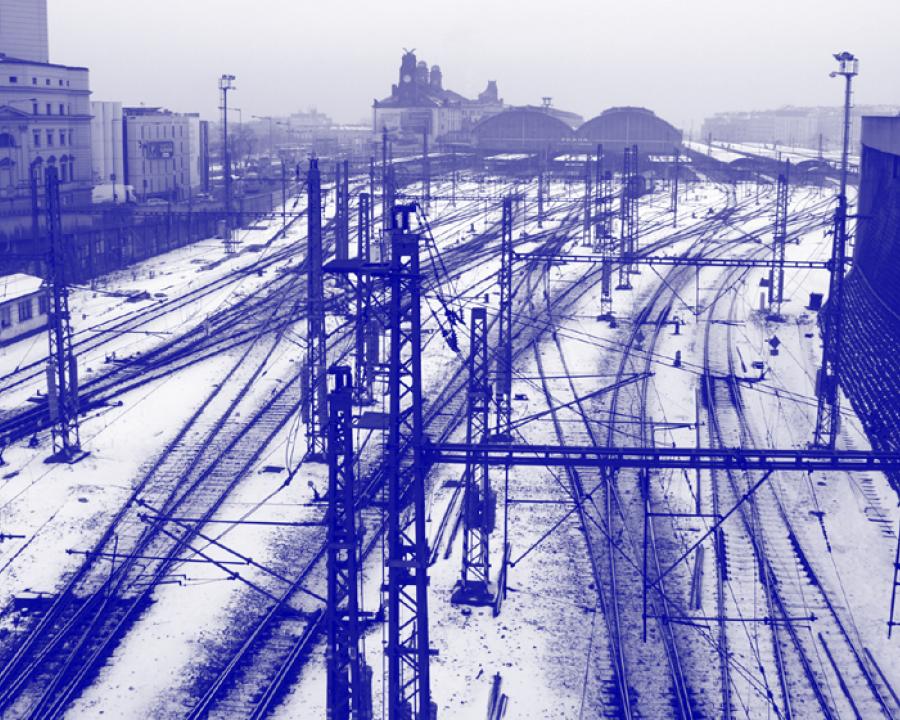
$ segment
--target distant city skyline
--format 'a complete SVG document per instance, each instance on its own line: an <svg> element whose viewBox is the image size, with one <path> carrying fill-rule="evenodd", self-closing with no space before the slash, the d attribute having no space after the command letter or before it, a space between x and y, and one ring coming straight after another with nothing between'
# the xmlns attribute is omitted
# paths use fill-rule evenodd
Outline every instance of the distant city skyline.
<svg viewBox="0 0 900 720"><path fill-rule="evenodd" d="M217 119L217 77L224 72L238 76L233 101L247 122L251 115L286 115L312 106L342 122L369 121L373 99L389 96L403 48L415 48L419 57L442 68L446 87L474 98L489 79L497 81L501 98L512 104L539 103L542 96L552 96L554 106L590 117L613 105L646 106L688 133L714 112L771 109L786 105L839 105L841 86L827 76L835 64L830 54L847 49L862 59L855 99L860 105L900 103L900 49L884 29L900 25L900 3L872 0L855 3L852 14L837 0L798 0L789 4L762 0L738 16L732 4L714 0L694 0L676 5L660 0L611 5L563 0L552 5L503 0L487 3L464 0L452 3L396 1L387 6L353 1L331 4L194 0L190 2L122 0L49 0L51 62L88 66L94 99L164 106Z"/></svg>

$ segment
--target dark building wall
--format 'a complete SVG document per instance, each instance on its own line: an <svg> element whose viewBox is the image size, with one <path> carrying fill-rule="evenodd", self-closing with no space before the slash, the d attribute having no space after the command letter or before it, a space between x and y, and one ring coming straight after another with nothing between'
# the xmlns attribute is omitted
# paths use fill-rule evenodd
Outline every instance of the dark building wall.
<svg viewBox="0 0 900 720"><path fill-rule="evenodd" d="M842 352L842 386L860 417L874 445L880 449L900 450L900 353L896 352L900 344L900 118L867 118L863 125L863 148L858 213L859 217L854 265L846 280Z"/></svg>
<svg viewBox="0 0 900 720"><path fill-rule="evenodd" d="M858 239L855 264L858 271L864 273L871 284L878 289L882 299L893 311L900 311L900 156L869 147L863 147L862 174L859 195L858 216Z"/></svg>

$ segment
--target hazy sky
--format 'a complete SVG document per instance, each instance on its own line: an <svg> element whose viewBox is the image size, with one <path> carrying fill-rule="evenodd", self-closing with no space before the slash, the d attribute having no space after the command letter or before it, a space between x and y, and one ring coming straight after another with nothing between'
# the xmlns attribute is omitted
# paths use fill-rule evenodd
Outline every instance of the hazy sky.
<svg viewBox="0 0 900 720"><path fill-rule="evenodd" d="M831 53L847 49L861 58L861 74L856 83L856 102L900 104L900 0L624 0L620 2L577 0L316 0L49 0L51 61L90 67L93 99L162 105L178 111L196 111L213 120L217 115L217 78L224 72L238 76L232 101L247 121L250 115L284 114L313 105L343 122L369 118L372 98L386 96L396 79L402 48L415 48L419 58L442 67L445 87L472 97L491 79L497 80L501 97L512 104L539 103L542 96L552 96L554 105L590 117L613 105L644 105L687 131L715 111L771 108L785 105L840 104L841 85L827 74L835 67Z"/></svg>

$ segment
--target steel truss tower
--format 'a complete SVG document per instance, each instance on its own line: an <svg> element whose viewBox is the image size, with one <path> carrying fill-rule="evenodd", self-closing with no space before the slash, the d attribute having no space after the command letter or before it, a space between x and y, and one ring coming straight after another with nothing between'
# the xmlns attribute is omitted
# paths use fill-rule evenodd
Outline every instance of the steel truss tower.
<svg viewBox="0 0 900 720"><path fill-rule="evenodd" d="M464 528L461 577L451 601L460 604L491 605L489 539L493 526L493 501L487 464L479 447L489 439L489 411L491 396L487 336L487 316L484 308L474 308L471 314L470 337L470 352L468 360L468 370L466 443L468 455L465 471L462 516Z"/></svg>
<svg viewBox="0 0 900 720"><path fill-rule="evenodd" d="M48 315L49 358L47 367L48 405L52 428L53 452L52 460L63 462L73 462L83 455L80 444L80 433L78 415L78 377L76 360L73 349L68 300L68 269L62 235L59 178L55 166L46 168L46 211L49 240L49 275L52 295Z"/></svg>
<svg viewBox="0 0 900 720"><path fill-rule="evenodd" d="M770 318L775 319L781 319L781 309L784 298L784 276L785 250L787 234L788 198L788 181L790 165L788 161L785 172L779 174L777 181L777 187L773 242L773 265L769 274L768 298Z"/></svg>
<svg viewBox="0 0 900 720"><path fill-rule="evenodd" d="M421 298L419 256L419 235L410 231L410 217L415 214L415 205L404 205L393 208L389 288L390 363L388 384L389 410L387 457L388 481L388 532L387 536L388 596L387 680L388 720L432 720L429 669L430 651L427 603L429 553L426 533L425 478L423 439L421 353Z"/></svg>
<svg viewBox="0 0 900 720"><path fill-rule="evenodd" d="M620 214L620 250L623 257L630 259L637 250L638 234L638 209L639 179L637 171L637 145L630 148L626 147L624 151ZM618 289L631 289L630 275L638 271L635 264L629 260L620 264Z"/></svg>
<svg viewBox="0 0 900 720"><path fill-rule="evenodd" d="M674 151L674 172L671 203L673 215L673 227L677 227L678 209L679 176L680 166L680 150L676 147Z"/></svg>
<svg viewBox="0 0 900 720"><path fill-rule="evenodd" d="M325 460L327 411L327 382L326 373L327 353L323 277L322 208L321 193L321 179L317 158L309 161L307 184L308 202L308 240L307 357L303 404L307 444L306 459L310 461Z"/></svg>
<svg viewBox="0 0 900 720"><path fill-rule="evenodd" d="M591 158L589 154L585 160L584 173L584 188L583 207L582 230L581 246L590 247L592 243L591 230L592 222L593 199Z"/></svg>
<svg viewBox="0 0 900 720"><path fill-rule="evenodd" d="M335 256L337 260L345 260L349 259L350 223L349 180L349 162L345 159L342 163L337 163L335 169L335 190L336 204L335 227L335 237L336 243Z"/></svg>
<svg viewBox="0 0 900 720"><path fill-rule="evenodd" d="M615 213L613 206L612 174L609 170L604 171L602 166L603 156L603 146L598 144L597 151L594 239L593 251L601 255L602 259L601 268L601 318L612 319L612 291L613 247L612 220Z"/></svg>
<svg viewBox="0 0 900 720"><path fill-rule="evenodd" d="M329 412L327 452L329 475L328 495L327 596L327 717L331 720L370 720L372 716L371 671L365 662L359 593L360 578L359 540L356 524L351 372L347 366L337 366L328 371L335 375L335 388L328 396Z"/></svg>
<svg viewBox="0 0 900 720"><path fill-rule="evenodd" d="M513 292L512 272L513 260L513 221L512 198L508 196L503 199L501 237L501 264L499 280L500 288L499 322L497 367L496 418L494 440L510 440L512 385L512 326Z"/></svg>
<svg viewBox="0 0 900 720"><path fill-rule="evenodd" d="M422 164L423 204L425 212L429 210L431 192L430 185L431 178L430 175L430 163L428 143L428 132L427 128L423 130L423 145Z"/></svg>
<svg viewBox="0 0 900 720"><path fill-rule="evenodd" d="M374 320L371 310L371 280L368 276L361 274L356 285L356 313L354 330L355 338L355 368L354 399L361 404L370 402L372 397L372 385L374 378L374 363L370 361L372 354L368 346L371 333L370 325ZM363 265L370 261L371 239L371 210L370 195L366 193L359 193L357 258ZM376 339L376 363L377 361L377 337Z"/></svg>

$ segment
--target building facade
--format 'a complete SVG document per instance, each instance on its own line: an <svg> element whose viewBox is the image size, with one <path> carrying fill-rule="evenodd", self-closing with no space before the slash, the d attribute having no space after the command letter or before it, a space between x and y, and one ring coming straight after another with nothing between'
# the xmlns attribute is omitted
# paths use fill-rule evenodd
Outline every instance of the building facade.
<svg viewBox="0 0 900 720"><path fill-rule="evenodd" d="M817 148L821 146L823 150L834 150L841 146L843 134L843 108L836 107L786 107L775 110L719 113L705 120L702 127L700 139L724 142L773 143L788 147ZM896 115L900 108L893 106L857 106L852 109L850 143L854 153L860 144L861 119L863 115Z"/></svg>
<svg viewBox="0 0 900 720"><path fill-rule="evenodd" d="M17 212L23 200L31 201L30 181L32 170L36 176L39 194L43 188L45 168L55 166L60 177L62 201L65 205L89 203L92 179L90 90L88 69L40 62L0 55L0 213Z"/></svg>
<svg viewBox="0 0 900 720"><path fill-rule="evenodd" d="M206 136L201 130L199 116L195 114L181 114L157 107L128 107L123 110L124 175L126 184L132 188L135 198L140 201L156 198L177 201L189 198L193 192L200 190L203 178L201 160L206 154L201 143Z"/></svg>
<svg viewBox="0 0 900 720"><path fill-rule="evenodd" d="M56 167L61 183L61 199L63 206L90 204L92 178L89 74L86 68L49 63L47 0L0 0L0 217L0 234L8 236L30 225L33 183L38 197L43 193L46 167Z"/></svg>
<svg viewBox="0 0 900 720"><path fill-rule="evenodd" d="M0 0L0 52L8 56L45 64L49 62L47 0Z"/></svg>
<svg viewBox="0 0 900 720"><path fill-rule="evenodd" d="M443 74L439 66L435 65L430 68L424 61L418 60L413 52L405 52L401 60L398 83L392 86L391 96L373 102L372 129L376 137L386 128L396 143L422 144L423 135L427 135L430 143L464 141L473 127L484 118L502 111L504 107L503 102L498 96L496 81L491 81L477 99L471 100L443 86Z"/></svg>

